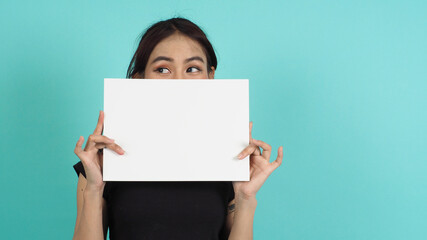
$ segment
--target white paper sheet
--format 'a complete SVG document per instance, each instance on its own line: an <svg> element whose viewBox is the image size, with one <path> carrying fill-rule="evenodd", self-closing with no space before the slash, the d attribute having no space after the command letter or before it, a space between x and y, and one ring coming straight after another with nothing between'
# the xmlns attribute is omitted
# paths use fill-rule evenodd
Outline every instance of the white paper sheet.
<svg viewBox="0 0 427 240"><path fill-rule="evenodd" d="M249 143L249 79L111 79L105 78L104 83L104 135L112 139L127 152L122 156L109 149L104 149L103 176L104 181L249 181L249 157L240 160L236 157Z"/></svg>

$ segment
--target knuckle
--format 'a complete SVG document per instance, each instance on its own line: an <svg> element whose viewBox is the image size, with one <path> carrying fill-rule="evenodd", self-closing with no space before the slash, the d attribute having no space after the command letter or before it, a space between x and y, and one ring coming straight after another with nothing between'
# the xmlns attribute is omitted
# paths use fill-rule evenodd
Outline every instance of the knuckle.
<svg viewBox="0 0 427 240"><path fill-rule="evenodd" d="M80 154L81 155L79 151L74 151L75 155L80 158Z"/></svg>

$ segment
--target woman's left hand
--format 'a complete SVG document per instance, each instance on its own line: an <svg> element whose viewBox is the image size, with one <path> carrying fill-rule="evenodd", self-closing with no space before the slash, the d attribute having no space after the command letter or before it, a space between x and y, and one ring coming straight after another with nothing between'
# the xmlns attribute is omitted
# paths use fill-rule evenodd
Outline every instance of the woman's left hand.
<svg viewBox="0 0 427 240"><path fill-rule="evenodd" d="M275 161L269 162L270 157L272 148L269 144L259 140L253 139L251 134L252 128L253 123L251 121L249 125L250 137L249 146L244 149L237 158L242 159L249 155L250 155L250 181L233 181L233 185L236 198L250 199L255 197L258 190L259 190L271 173L281 165L283 156L283 148L281 145L278 150L278 155ZM261 154L260 146L263 149Z"/></svg>

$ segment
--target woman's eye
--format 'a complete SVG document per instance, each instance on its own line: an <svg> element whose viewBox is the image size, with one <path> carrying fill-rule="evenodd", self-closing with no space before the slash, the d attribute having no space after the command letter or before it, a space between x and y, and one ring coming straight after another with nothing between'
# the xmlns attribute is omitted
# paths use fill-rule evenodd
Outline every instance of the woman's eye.
<svg viewBox="0 0 427 240"><path fill-rule="evenodd" d="M160 73L169 73L170 71L166 68L157 68L156 71Z"/></svg>
<svg viewBox="0 0 427 240"><path fill-rule="evenodd" d="M191 67L187 69L187 72L196 72L200 71L200 69L196 67Z"/></svg>

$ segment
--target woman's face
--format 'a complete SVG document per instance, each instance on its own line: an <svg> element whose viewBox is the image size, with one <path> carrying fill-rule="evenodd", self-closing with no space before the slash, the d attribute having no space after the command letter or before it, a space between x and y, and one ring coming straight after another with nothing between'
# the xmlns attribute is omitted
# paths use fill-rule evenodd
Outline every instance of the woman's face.
<svg viewBox="0 0 427 240"><path fill-rule="evenodd" d="M214 79L215 68L211 67L212 71L208 74L207 60L202 47L199 43L184 35L179 33L175 33L158 43L153 50L148 60L145 70L145 74L144 78L149 79Z"/></svg>

